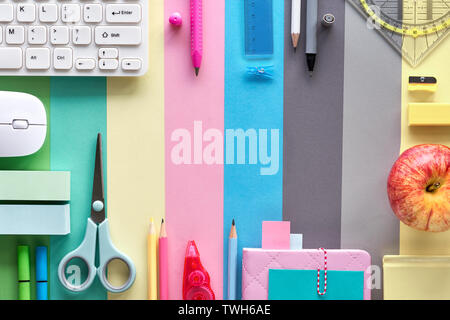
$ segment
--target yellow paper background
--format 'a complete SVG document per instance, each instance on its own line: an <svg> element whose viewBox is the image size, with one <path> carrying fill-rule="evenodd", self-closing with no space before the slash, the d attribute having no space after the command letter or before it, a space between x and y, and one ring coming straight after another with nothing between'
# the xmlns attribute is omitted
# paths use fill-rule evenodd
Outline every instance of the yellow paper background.
<svg viewBox="0 0 450 320"><path fill-rule="evenodd" d="M164 0L149 0L149 67L146 76L135 78L108 78L107 89L107 135L108 215L110 222L112 240L120 250L127 254L135 263L137 274L135 283L129 290L121 294L108 294L108 299L147 299L147 240L150 218L154 217L159 232L159 225L165 209L164 196L165 185L164 172L164 49L163 18ZM123 283L124 272L122 265L111 263L108 269L109 279L114 283Z"/></svg>
<svg viewBox="0 0 450 320"><path fill-rule="evenodd" d="M450 127L408 127L407 110L409 102L427 102L450 103L450 40L447 36L419 66L413 68L403 60L402 65L402 97L401 152L411 147L419 144L428 143L442 144L450 146ZM415 230L400 223L400 255L450 255L450 231L439 233L433 233ZM408 92L408 76L433 76L437 78L438 82L438 88L435 94L416 92Z"/></svg>
<svg viewBox="0 0 450 320"><path fill-rule="evenodd" d="M384 272L384 298L387 300L424 299L428 300L443 299L450 299L450 257L427 256L426 258L419 256L385 256L383 260Z"/></svg>

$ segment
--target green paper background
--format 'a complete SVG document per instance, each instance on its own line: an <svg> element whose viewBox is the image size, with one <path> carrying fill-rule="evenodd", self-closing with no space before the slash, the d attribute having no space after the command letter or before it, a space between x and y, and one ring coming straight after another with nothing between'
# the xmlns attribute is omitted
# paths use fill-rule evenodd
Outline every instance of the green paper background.
<svg viewBox="0 0 450 320"><path fill-rule="evenodd" d="M35 247L42 245L49 246L49 236L0 236L0 299L18 299L17 270L17 245L30 245L31 284L31 299L35 299ZM43 103L46 109L48 124L50 121L50 80L46 77L0 77L0 91L18 91L32 94L39 98ZM50 142L49 125L48 127L46 140L42 148L36 153L27 157L11 158L0 158L0 170L50 170Z"/></svg>
<svg viewBox="0 0 450 320"><path fill-rule="evenodd" d="M66 236L51 236L50 266L52 270L50 274L50 299L62 300L80 299L87 300L107 300L107 295L105 290L101 285L97 278L90 288L83 292L74 294L62 287L57 276L57 269L60 261L66 254L79 246L85 234L87 219L90 214L96 142L98 132L102 133L103 163L105 198L107 193L106 185L107 161L106 152L107 148L106 125L107 118L106 107L106 77L52 77L51 82L51 103L52 107L51 118L52 123L51 132L51 170L71 171L71 233Z"/></svg>

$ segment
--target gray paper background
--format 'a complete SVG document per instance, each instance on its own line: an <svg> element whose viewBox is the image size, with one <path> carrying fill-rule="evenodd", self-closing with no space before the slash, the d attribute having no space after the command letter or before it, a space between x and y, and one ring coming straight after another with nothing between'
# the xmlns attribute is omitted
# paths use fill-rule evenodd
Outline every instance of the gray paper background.
<svg viewBox="0 0 450 320"><path fill-rule="evenodd" d="M363 249L371 253L372 263L382 269L382 256L388 254L399 254L399 223L390 209L386 191L387 179L391 167L399 155L401 128L401 56L374 30L369 30L363 18L351 5L346 3L344 103L342 199L341 248ZM382 299L382 289L372 289L372 299Z"/></svg>
<svg viewBox="0 0 450 320"><path fill-rule="evenodd" d="M325 13L333 13L336 18L335 25L327 30L319 26L318 51L316 67L313 78L309 78L306 67L304 51L305 39L304 29L306 1L302 2L302 30L300 42L296 52L292 49L290 34L291 1L285 1L285 53L284 114L284 165L283 220L291 220L291 232L304 234L304 248L347 248L368 250L372 257L372 263L382 271L382 257L386 254L399 254L399 223L389 206L386 193L387 178L390 168L398 156L400 148L401 74L402 57L374 30L368 29L362 16L344 0L320 0L319 5L319 19ZM382 299L382 288L372 290L372 299Z"/></svg>
<svg viewBox="0 0 450 320"><path fill-rule="evenodd" d="M283 219L291 221L291 232L296 233L303 233L303 248L339 248L341 239L341 199L343 88L344 66L344 0L319 0L319 21L324 13L333 13L337 20L331 28L318 27L318 52L314 74L310 79L307 69L305 54L305 16L307 1L302 1L302 26L299 44L295 53L293 48L290 34L291 16L291 1L286 0L285 5L285 52L284 113L284 162Z"/></svg>

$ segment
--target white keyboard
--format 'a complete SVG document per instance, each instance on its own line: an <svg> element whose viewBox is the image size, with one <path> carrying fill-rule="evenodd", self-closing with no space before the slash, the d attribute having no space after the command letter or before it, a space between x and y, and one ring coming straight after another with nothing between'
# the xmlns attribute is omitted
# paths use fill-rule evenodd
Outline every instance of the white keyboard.
<svg viewBox="0 0 450 320"><path fill-rule="evenodd" d="M148 0L0 0L0 76L138 76L147 72L148 62Z"/></svg>

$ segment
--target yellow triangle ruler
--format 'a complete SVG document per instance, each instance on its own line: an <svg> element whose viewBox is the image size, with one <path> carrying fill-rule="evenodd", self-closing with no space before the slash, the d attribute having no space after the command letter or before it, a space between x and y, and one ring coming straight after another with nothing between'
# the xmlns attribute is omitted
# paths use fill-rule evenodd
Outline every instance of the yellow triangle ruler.
<svg viewBox="0 0 450 320"><path fill-rule="evenodd" d="M415 67L448 35L450 28L450 0L348 0L367 20L366 24L368 28L375 29L396 49L411 66Z"/></svg>

